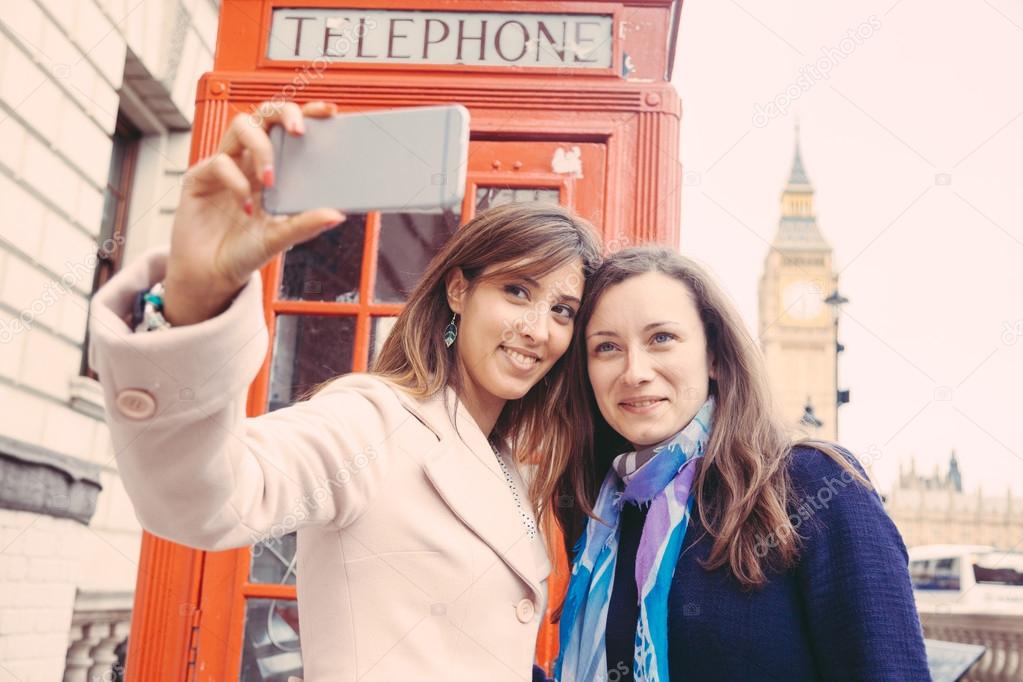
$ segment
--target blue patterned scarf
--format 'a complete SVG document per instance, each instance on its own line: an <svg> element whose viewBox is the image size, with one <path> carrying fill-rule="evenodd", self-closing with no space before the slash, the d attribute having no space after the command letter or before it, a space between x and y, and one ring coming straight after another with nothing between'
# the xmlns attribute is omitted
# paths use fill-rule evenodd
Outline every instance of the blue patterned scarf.
<svg viewBox="0 0 1023 682"><path fill-rule="evenodd" d="M703 455L712 428L714 399L710 396L689 424L673 437L657 445L618 456L603 483L594 507L595 515L609 523L605 524L590 518L578 544L560 625L560 654L555 666L554 679L558 682L595 682L608 680L605 632L618 549L620 509L625 502L649 505L636 557L635 576L640 599L633 671L635 682L668 682L668 647L667 602L673 576L687 529L692 505L691 490L696 470L692 463ZM624 482L624 490L619 491L619 481Z"/></svg>

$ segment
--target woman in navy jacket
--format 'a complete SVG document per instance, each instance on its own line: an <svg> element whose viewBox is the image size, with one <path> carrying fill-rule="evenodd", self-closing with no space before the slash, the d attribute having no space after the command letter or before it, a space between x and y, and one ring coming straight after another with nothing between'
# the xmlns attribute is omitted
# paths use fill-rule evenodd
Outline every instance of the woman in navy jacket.
<svg viewBox="0 0 1023 682"><path fill-rule="evenodd" d="M561 646L554 677L563 682L682 680L930 680L902 539L855 458L834 444L818 441L794 442L772 415L759 353L736 312L716 283L695 263L670 250L647 247L624 250L607 259L590 279L577 322L574 349L575 394L568 407L579 428L574 466L563 478L558 512L572 561L572 576L560 619Z"/></svg>

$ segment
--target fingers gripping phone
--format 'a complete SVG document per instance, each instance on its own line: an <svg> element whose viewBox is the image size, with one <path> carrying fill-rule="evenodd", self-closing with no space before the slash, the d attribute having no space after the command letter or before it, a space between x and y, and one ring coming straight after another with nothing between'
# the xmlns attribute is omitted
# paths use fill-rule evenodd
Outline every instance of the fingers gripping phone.
<svg viewBox="0 0 1023 682"><path fill-rule="evenodd" d="M291 214L318 207L331 207L346 213L362 213L373 210L409 213L439 213L458 207L464 197L469 139L469 112L464 106L452 105L337 115L327 118L304 118L305 134L298 136L288 135L280 125L272 127L269 134L273 150L276 179L273 186L262 191L263 210L272 214Z"/></svg>

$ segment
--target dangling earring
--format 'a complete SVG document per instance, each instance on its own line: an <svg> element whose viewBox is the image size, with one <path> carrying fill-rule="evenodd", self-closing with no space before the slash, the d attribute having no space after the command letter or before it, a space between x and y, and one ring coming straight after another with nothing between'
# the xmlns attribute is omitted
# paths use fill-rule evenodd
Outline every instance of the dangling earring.
<svg viewBox="0 0 1023 682"><path fill-rule="evenodd" d="M453 314L451 321L445 328L443 335L445 346L449 348L453 345L457 337L458 329L456 324L457 314Z"/></svg>

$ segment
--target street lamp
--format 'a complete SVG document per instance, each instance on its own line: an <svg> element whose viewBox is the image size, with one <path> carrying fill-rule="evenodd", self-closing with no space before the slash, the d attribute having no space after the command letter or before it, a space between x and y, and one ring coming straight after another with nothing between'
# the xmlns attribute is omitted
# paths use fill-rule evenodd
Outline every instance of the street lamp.
<svg viewBox="0 0 1023 682"><path fill-rule="evenodd" d="M809 396L808 395L806 404L804 407L804 412L800 420L801 425L812 428L815 434L820 427L823 426L823 422L818 419L814 412Z"/></svg>
<svg viewBox="0 0 1023 682"><path fill-rule="evenodd" d="M849 302L849 300L839 293L837 288L826 298L824 302L832 307L835 333L835 373L836 401L835 424L835 440L838 441L838 409L844 404L850 402L850 391L847 389L843 390L838 388L839 384L838 379L838 365L839 355L845 350L845 346L838 340L838 333L839 319L841 311L841 306Z"/></svg>

